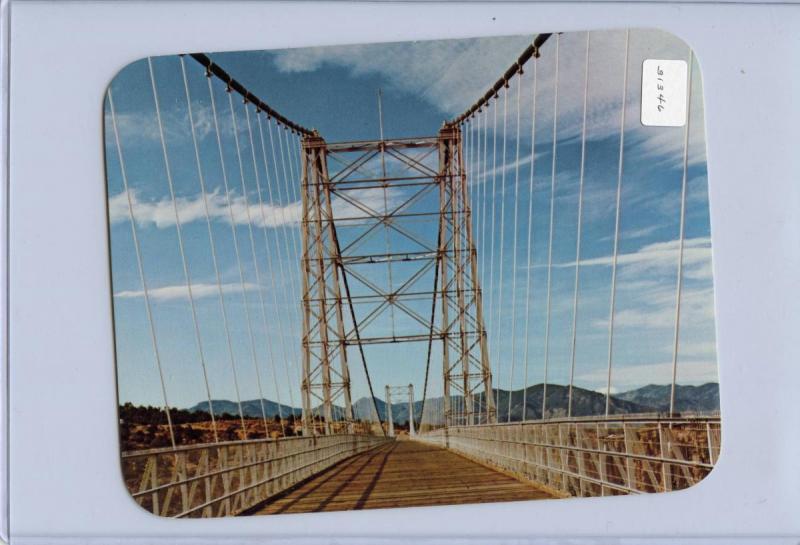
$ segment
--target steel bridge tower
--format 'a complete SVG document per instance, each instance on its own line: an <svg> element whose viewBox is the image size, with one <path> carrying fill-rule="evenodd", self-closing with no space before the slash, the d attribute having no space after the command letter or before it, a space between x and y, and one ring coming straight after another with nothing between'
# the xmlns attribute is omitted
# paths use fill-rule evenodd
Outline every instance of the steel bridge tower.
<svg viewBox="0 0 800 545"><path fill-rule="evenodd" d="M468 180L463 161L461 131L457 125L444 125L437 137L336 143L328 143L315 133L304 138L302 146L302 274L303 278L302 381L303 424L304 434L318 433L312 411L321 410L324 434L335 432L333 422L352 430L354 418L350 394L350 376L347 346L357 347L365 369L364 345L410 342L441 342L445 426L497 422L477 265L477 253L473 236ZM336 224L345 222L335 215L335 198L345 201L364 215L357 219L365 226L365 237L379 227L405 238L405 250L392 252L387 239L386 253L359 253L357 244L341 244ZM378 314L387 310L405 315L420 330L385 336L365 333ZM405 196L399 205L379 211L369 204L359 202L354 188L403 191ZM438 231L435 240L427 242L400 226L400 220L416 220L425 215L438 216ZM355 265L389 266L390 288L381 288L356 270ZM407 281L391 287L391 263L399 262L419 264L420 269ZM438 192L438 210L427 214L409 212L409 204L418 201L427 192ZM406 302L426 296L434 309L427 319ZM353 304L355 299L378 302L378 308L359 318ZM427 156L438 152L438 170L432 169L409 153L419 149ZM348 278L354 278L371 291L369 296L351 296ZM379 176L363 177L364 166L371 161L380 161ZM450 403L451 396L464 396L463 410L457 415ZM328 159L332 156L345 166L330 176ZM420 289L416 284L433 270L433 285ZM386 164L393 161L400 168L413 171L414 176L401 175ZM418 251L409 251L408 246L413 244Z"/></svg>

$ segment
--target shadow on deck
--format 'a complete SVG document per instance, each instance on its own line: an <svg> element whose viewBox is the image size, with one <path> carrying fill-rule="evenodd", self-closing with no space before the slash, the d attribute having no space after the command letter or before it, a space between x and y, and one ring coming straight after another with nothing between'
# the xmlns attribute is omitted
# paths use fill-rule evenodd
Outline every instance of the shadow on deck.
<svg viewBox="0 0 800 545"><path fill-rule="evenodd" d="M275 514L457 504L543 499L552 497L547 493L439 447L407 440L397 440L345 460L281 495L249 510L247 514Z"/></svg>

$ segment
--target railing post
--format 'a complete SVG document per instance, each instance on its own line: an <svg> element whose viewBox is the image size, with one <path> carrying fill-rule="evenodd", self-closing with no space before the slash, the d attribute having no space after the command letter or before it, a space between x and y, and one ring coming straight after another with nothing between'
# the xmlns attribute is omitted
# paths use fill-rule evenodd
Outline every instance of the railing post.
<svg viewBox="0 0 800 545"><path fill-rule="evenodd" d="M658 429L659 443L660 455L662 459L662 468L663 490L668 491L672 490L672 482L671 467L667 461L668 457L667 440L666 434L664 430L663 423L659 422Z"/></svg>
<svg viewBox="0 0 800 545"><path fill-rule="evenodd" d="M385 388L386 404L386 416L388 423L388 437L395 437L392 409L391 392L390 386L387 385Z"/></svg>
<svg viewBox="0 0 800 545"><path fill-rule="evenodd" d="M413 384L408 384L409 394L409 407L408 411L409 417L409 435L412 436L416 435L415 429L414 410L414 393Z"/></svg>
<svg viewBox="0 0 800 545"><path fill-rule="evenodd" d="M708 446L708 458L711 465L715 464L714 455L714 449L713 444L711 423L707 421L706 425L706 429Z"/></svg>
<svg viewBox="0 0 800 545"><path fill-rule="evenodd" d="M577 459L577 465L579 477L579 494L582 498L585 494L585 480L587 476L585 466L585 454L583 450L584 444L582 433L583 428L579 423L575 423L575 442L574 446L577 447L573 451Z"/></svg>
<svg viewBox="0 0 800 545"><path fill-rule="evenodd" d="M607 422L604 427L604 433L601 437L599 422L596 426L596 434L598 442L598 448L600 452L598 455L599 466L598 470L601 483L601 496L605 496L606 486L608 482L607 475Z"/></svg>
<svg viewBox="0 0 800 545"><path fill-rule="evenodd" d="M636 490L634 461L631 455L633 452L633 446L630 437L629 438L630 432L627 422L623 422L623 434L625 454L625 462L627 487L632 490Z"/></svg>

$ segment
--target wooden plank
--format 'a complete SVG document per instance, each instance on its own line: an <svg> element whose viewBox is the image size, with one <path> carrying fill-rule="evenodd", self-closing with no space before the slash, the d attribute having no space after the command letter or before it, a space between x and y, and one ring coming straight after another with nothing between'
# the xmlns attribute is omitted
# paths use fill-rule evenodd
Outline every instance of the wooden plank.
<svg viewBox="0 0 800 545"><path fill-rule="evenodd" d="M248 512L254 514L296 513L362 509L544 499L553 497L527 484L488 468L440 447L407 440L399 440L351 458L323 472L294 489L267 502Z"/></svg>

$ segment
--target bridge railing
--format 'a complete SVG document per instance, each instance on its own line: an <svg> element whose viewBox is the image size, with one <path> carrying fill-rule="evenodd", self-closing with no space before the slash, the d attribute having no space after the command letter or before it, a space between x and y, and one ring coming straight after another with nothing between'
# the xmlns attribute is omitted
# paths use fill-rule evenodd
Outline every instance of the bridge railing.
<svg viewBox="0 0 800 545"><path fill-rule="evenodd" d="M344 459L382 444L386 439L378 436L347 434L336 435L224 442L122 453L121 462L125 483L137 503L154 514L173 517L211 517L236 515L295 485Z"/></svg>
<svg viewBox="0 0 800 545"><path fill-rule="evenodd" d="M476 461L545 487L556 493L568 496L599 496L676 490L687 488L699 482L711 471L720 453L720 420L718 416L680 418L646 417L606 419L595 418L452 427L418 435L416 439L446 447Z"/></svg>

